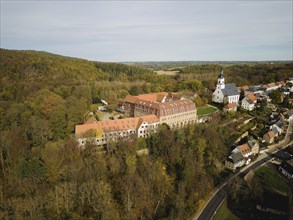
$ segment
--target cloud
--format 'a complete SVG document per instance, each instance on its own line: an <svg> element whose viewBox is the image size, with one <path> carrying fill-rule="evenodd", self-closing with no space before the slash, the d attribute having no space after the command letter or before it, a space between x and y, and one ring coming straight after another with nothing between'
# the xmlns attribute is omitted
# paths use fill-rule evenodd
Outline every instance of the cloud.
<svg viewBox="0 0 293 220"><path fill-rule="evenodd" d="M279 2L269 1L246 2L240 1L184 2L145 1L133 2L121 1L100 2L90 1L83 2L75 1L51 2L47 1L35 2L37 1L11 2L1 2L1 47L7 48L45 50L66 55L86 58L91 60L114 61L157 60L228 60L239 59L254 60L277 59L292 59L292 2L286 1Z"/></svg>

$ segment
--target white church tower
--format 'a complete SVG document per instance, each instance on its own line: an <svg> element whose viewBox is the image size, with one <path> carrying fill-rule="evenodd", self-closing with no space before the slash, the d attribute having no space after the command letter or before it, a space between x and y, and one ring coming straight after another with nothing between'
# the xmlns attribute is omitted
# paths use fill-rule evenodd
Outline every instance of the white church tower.
<svg viewBox="0 0 293 220"><path fill-rule="evenodd" d="M225 89L225 80L223 70L223 68L218 78L217 87L217 89Z"/></svg>
<svg viewBox="0 0 293 220"><path fill-rule="evenodd" d="M223 68L219 76L218 77L216 88L216 89L213 94L212 99L213 102L220 103L238 103L240 94L239 93L234 83L231 83L225 84L225 80L223 70Z"/></svg>

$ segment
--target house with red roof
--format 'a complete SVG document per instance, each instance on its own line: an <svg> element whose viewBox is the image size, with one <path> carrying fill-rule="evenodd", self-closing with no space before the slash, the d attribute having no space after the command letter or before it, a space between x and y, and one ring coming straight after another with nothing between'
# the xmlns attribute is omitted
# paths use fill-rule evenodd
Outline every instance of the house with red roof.
<svg viewBox="0 0 293 220"><path fill-rule="evenodd" d="M223 110L225 113L230 112L236 112L237 110L237 104L235 103L229 103L225 105L223 109Z"/></svg>

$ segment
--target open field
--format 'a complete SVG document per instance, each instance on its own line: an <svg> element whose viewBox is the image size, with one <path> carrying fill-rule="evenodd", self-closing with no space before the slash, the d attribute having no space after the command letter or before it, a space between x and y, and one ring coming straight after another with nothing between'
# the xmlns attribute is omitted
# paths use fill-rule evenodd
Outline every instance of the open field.
<svg viewBox="0 0 293 220"><path fill-rule="evenodd" d="M230 211L227 206L227 200L226 198L218 210L216 214L213 219L214 220L239 220L239 218Z"/></svg>
<svg viewBox="0 0 293 220"><path fill-rule="evenodd" d="M164 75L173 76L177 74L178 72L179 74L179 71L175 71L169 70L171 71L167 70L168 71L162 70L158 70L160 71L154 71L159 75Z"/></svg>
<svg viewBox="0 0 293 220"><path fill-rule="evenodd" d="M266 166L263 166L255 170L255 175L258 176L263 186L264 186L268 188L272 188L283 193L287 193L288 191L288 185L283 178L281 178L275 170Z"/></svg>
<svg viewBox="0 0 293 220"><path fill-rule="evenodd" d="M200 107L197 108L197 115L200 116L206 115L217 111L218 110L214 107L212 107L208 105Z"/></svg>

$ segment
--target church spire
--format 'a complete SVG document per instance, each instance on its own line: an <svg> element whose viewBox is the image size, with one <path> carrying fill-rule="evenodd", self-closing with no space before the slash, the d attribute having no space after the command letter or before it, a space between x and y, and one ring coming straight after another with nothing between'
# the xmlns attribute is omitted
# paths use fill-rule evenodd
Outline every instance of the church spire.
<svg viewBox="0 0 293 220"><path fill-rule="evenodd" d="M223 69L222 68L220 75L219 74L218 79L217 88L220 89L224 89L225 87L225 81Z"/></svg>
<svg viewBox="0 0 293 220"><path fill-rule="evenodd" d="M218 78L219 78L223 79L224 77L223 67L221 71L221 72Z"/></svg>

